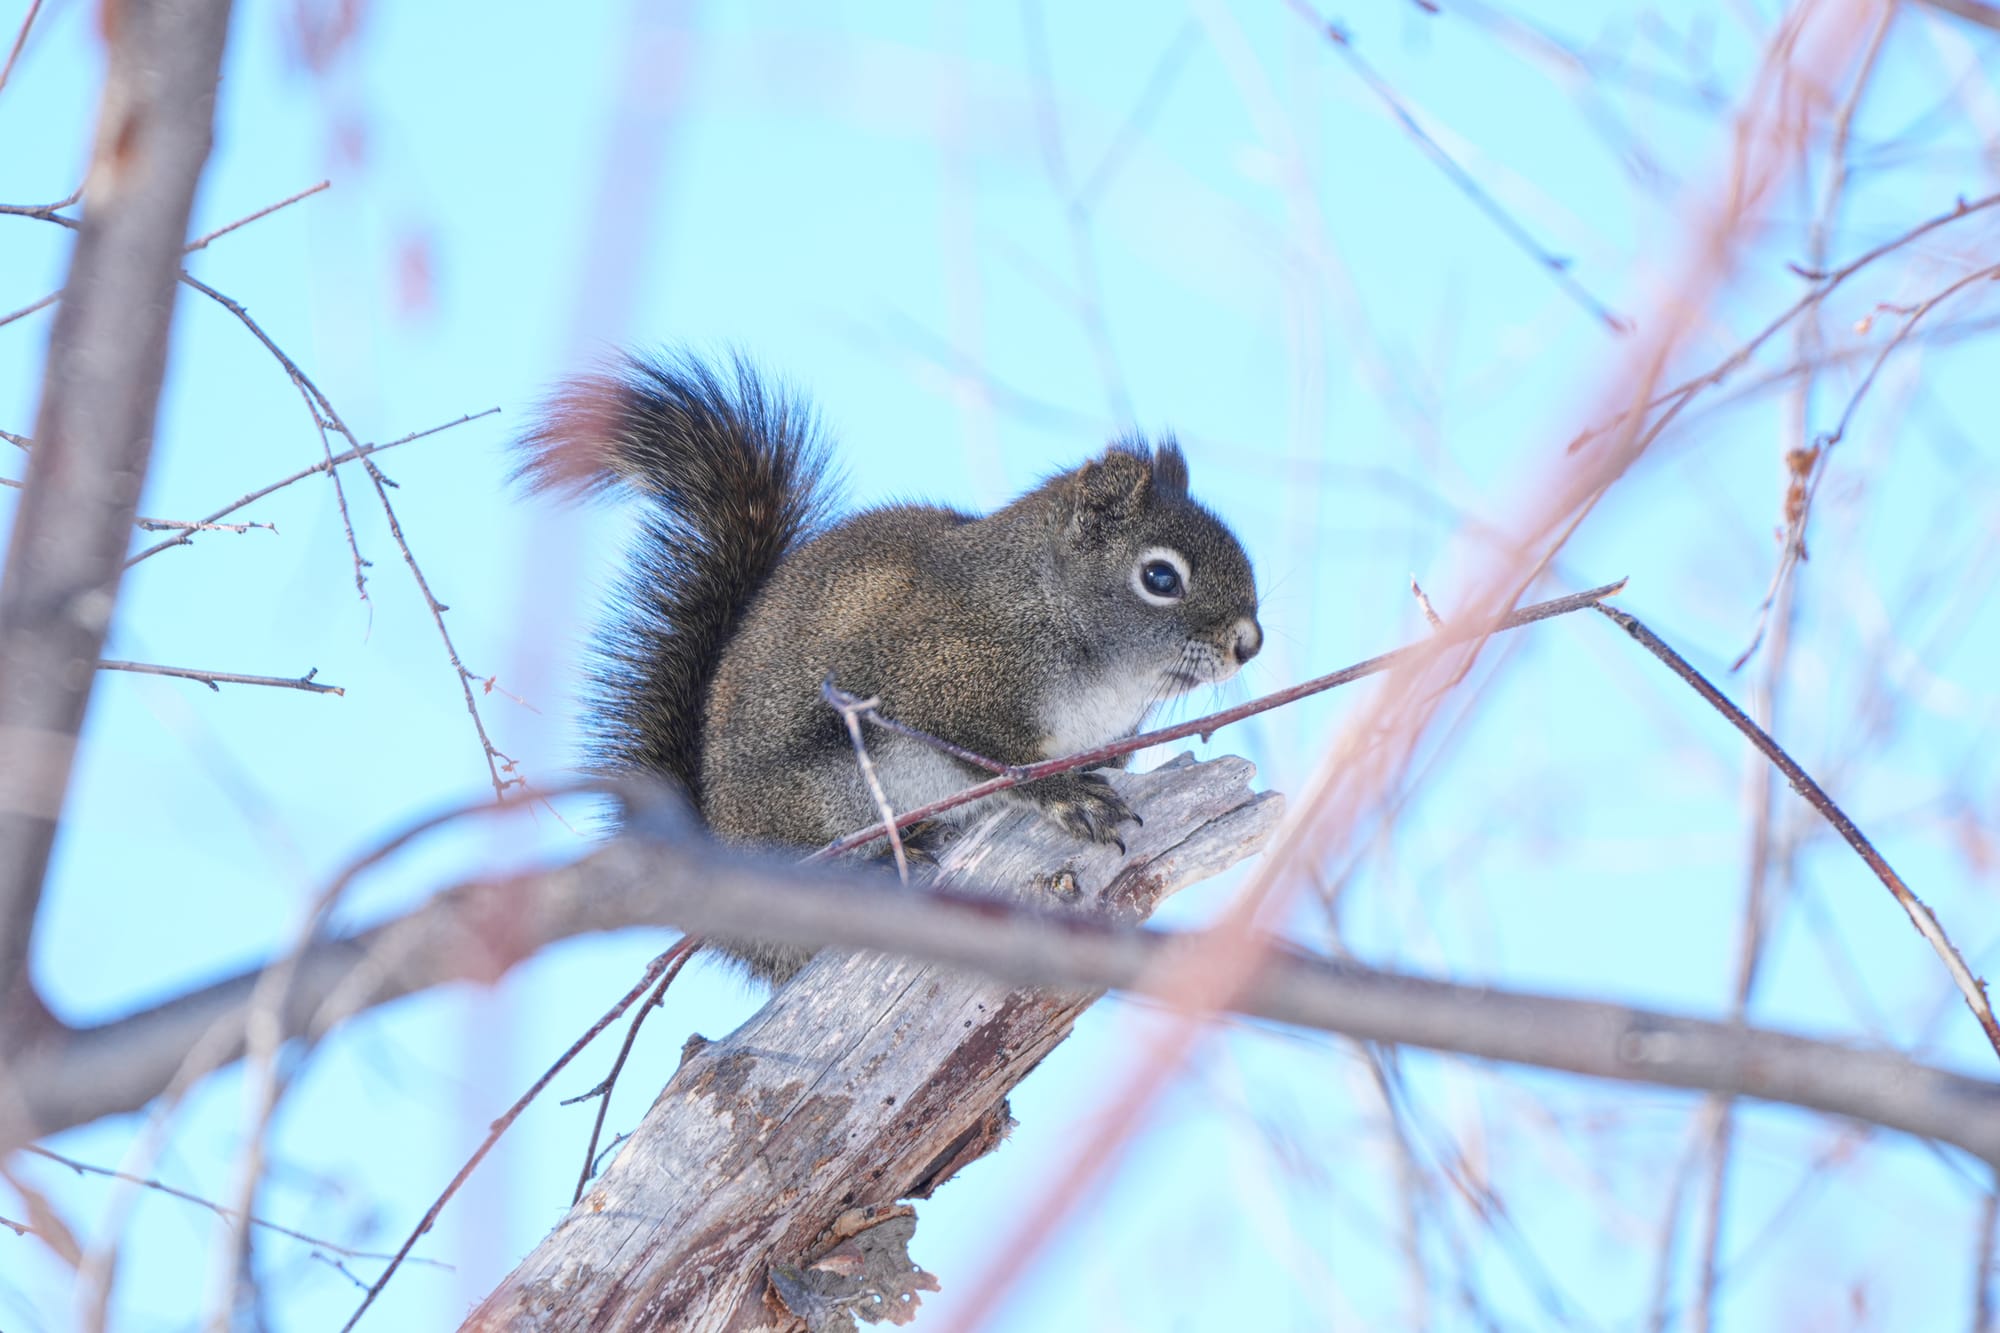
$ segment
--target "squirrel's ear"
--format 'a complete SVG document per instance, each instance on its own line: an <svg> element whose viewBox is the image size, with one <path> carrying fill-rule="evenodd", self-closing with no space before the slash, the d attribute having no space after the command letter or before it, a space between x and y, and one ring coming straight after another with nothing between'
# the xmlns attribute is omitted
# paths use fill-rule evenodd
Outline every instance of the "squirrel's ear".
<svg viewBox="0 0 2000 1333"><path fill-rule="evenodd" d="M1084 465L1075 474L1073 489L1074 510L1070 521L1078 536L1086 543L1093 543L1141 507L1153 482L1153 471L1149 460L1126 448L1114 446L1100 458Z"/></svg>

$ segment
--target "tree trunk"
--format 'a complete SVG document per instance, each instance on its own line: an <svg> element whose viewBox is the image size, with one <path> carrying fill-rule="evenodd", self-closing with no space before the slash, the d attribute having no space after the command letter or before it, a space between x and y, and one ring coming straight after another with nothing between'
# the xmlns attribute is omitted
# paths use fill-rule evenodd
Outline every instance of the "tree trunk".
<svg viewBox="0 0 2000 1333"><path fill-rule="evenodd" d="M879 954L822 954L733 1035L691 1049L639 1128L573 1211L467 1319L465 1330L847 1330L855 1319L904 1323L935 1280L912 1265L905 1248L916 1219L903 1199L925 1197L966 1163L997 1147L1009 1124L1005 1096L1068 1032L1097 994L1015 989L968 974ZM1023 811L993 817L948 848L938 880L1133 921L1145 918L1165 895L1232 865L1261 847L1282 813L1281 797L1250 792L1251 765L1230 757L1200 765L1184 759L1150 773L1111 776L1146 824L1128 830L1129 853L1081 844Z"/></svg>

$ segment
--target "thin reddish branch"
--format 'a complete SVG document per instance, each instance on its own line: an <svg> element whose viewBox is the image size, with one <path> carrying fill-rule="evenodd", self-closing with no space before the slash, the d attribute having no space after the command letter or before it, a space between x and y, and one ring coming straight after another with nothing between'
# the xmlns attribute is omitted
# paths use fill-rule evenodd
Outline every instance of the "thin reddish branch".
<svg viewBox="0 0 2000 1333"><path fill-rule="evenodd" d="M1830 796L1781 746L1697 670L1642 623L1622 610L1601 604L1595 607L1670 668L1752 743L1782 773L1793 788L1827 820L1897 900L1923 938L1932 946L1998 1056L2000 1052L2000 1029L1982 981L1973 974L1928 907L1912 891L1869 840Z"/></svg>
<svg viewBox="0 0 2000 1333"><path fill-rule="evenodd" d="M634 1014L625 1038L605 1077L596 1087L577 1097L565 1099L562 1104L569 1105L596 1098L599 1102L571 1205L580 1200L597 1165L598 1147L616 1085L635 1043L639 1031L650 1012L661 1005L672 984L703 942L699 936L686 935L670 949L653 960L647 971L647 977L659 977L652 993Z"/></svg>
<svg viewBox="0 0 2000 1333"><path fill-rule="evenodd" d="M7 55L4 65L0 65L0 91L4 89L22 52L41 7L42 0L30 0L29 6Z"/></svg>
<svg viewBox="0 0 2000 1333"><path fill-rule="evenodd" d="M962 1306L961 1329L978 1328L994 1313L1017 1277L1064 1224L1095 1181L1117 1162L1146 1113L1184 1065L1203 1028L1203 1020L1255 984L1273 961L1256 923L1282 910L1331 836L1352 836L1410 763L1438 708L1436 681L1454 667L1443 651L1432 651L1397 673L1375 706L1353 721L1328 748L1285 828L1242 887L1199 957L1171 960L1147 985L1176 1010L1134 1059L1095 1125L1074 1144L1050 1182L995 1247L996 1258ZM1467 600L1473 624L1493 624L1540 577L1570 537L1645 453L1679 404L1646 429L1639 408L1651 400L1736 265L1749 229L1796 164L1796 148L1812 124L1794 114L1802 103L1784 96L1793 70L1843 66L1859 45L1859 11L1850 5L1809 3L1786 19L1764 53L1753 88L1738 115L1726 183L1692 215L1685 250L1644 333L1604 377L1608 395L1631 405L1616 417L1623 424L1576 466L1553 469L1530 491L1508 545L1509 557L1485 569Z"/></svg>
<svg viewBox="0 0 2000 1333"><path fill-rule="evenodd" d="M675 948L656 957L640 980L579 1036L491 1126L486 1137L441 1192L403 1242L375 1282L369 1286L359 1306L342 1326L341 1333L348 1333L363 1316L421 1238L434 1225L440 1213L514 1122L566 1066L574 1060L590 1043L655 984L671 966L675 974L692 951Z"/></svg>
<svg viewBox="0 0 2000 1333"><path fill-rule="evenodd" d="M894 822L898 829L981 798L1055 774L1095 766L1148 747L1198 735L1205 741L1220 728L1281 706L1400 666L1436 651L1441 644L1467 642L1590 607L1624 588L1622 581L1515 610L1493 625L1463 624L1424 643L1407 646L1204 717L1147 732L1073 754L1003 770L1002 775L898 815ZM812 862L831 858L883 837L890 827L885 821L843 837L805 859ZM927 734L905 727L905 733L930 741ZM973 759L984 767L1000 767L993 760Z"/></svg>
<svg viewBox="0 0 2000 1333"><path fill-rule="evenodd" d="M882 820L890 845L899 880L907 884L909 877L908 857L892 805L880 780L862 732L861 723L863 715L876 716L881 699L874 697L864 699L839 689L830 675L821 683L821 698L840 715L851 742L860 775Z"/></svg>
<svg viewBox="0 0 2000 1333"><path fill-rule="evenodd" d="M1984 0L1916 0L1917 3L1961 19L1967 22L2000 34L2000 8Z"/></svg>
<svg viewBox="0 0 2000 1333"><path fill-rule="evenodd" d="M290 205L330 188L330 179L322 181L215 229L188 243L184 249L184 253L191 253L204 248L217 239L274 213Z"/></svg>

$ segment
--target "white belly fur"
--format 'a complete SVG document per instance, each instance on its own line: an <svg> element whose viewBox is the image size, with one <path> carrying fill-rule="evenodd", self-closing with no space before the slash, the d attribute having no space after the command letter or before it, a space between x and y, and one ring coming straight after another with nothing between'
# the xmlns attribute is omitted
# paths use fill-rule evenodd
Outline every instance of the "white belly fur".
<svg viewBox="0 0 2000 1333"><path fill-rule="evenodd" d="M1135 676L1107 676L1044 707L1040 720L1044 733L1039 758L1055 758L1098 746L1133 733L1142 724L1147 705L1157 701L1156 681ZM981 779L930 747L910 738L877 734L870 738L870 753L889 804L899 812L914 809L975 784ZM943 819L956 824L982 813L988 802L983 801L945 813Z"/></svg>
<svg viewBox="0 0 2000 1333"><path fill-rule="evenodd" d="M1043 705L1041 722L1044 733L1041 758L1055 758L1093 748L1134 733L1143 722L1148 705L1158 701L1160 686L1158 677L1134 673L1108 675Z"/></svg>

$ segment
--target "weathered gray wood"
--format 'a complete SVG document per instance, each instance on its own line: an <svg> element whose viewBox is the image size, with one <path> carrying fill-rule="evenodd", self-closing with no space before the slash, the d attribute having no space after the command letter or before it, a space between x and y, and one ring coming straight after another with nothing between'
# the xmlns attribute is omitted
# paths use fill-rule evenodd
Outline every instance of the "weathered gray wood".
<svg viewBox="0 0 2000 1333"><path fill-rule="evenodd" d="M912 1219L898 1200L927 1195L959 1167L996 1146L1007 1124L1004 1096L1062 1039L1096 994L1017 990L975 976L880 955L824 953L734 1034L692 1051L611 1165L572 1212L467 1319L467 1330L829 1330L853 1327L852 1316L903 1322L930 1279L910 1266L904 1246ZM939 879L1138 921L1166 895L1254 853L1276 826L1283 800L1250 792L1251 766L1238 758L1201 764L1181 760L1150 773L1112 776L1146 825L1128 830L1129 853L1082 845L1022 812L993 817L948 849Z"/></svg>

